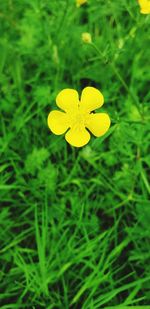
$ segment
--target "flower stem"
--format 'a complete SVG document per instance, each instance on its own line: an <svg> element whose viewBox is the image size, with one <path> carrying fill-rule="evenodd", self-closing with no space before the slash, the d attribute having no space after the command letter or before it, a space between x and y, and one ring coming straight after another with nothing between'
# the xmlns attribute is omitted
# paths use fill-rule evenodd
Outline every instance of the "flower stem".
<svg viewBox="0 0 150 309"><path fill-rule="evenodd" d="M144 116L139 105L139 103L137 99L129 88L125 81L118 70L117 69L114 63L113 62L109 62L108 60L103 54L97 46L92 42L90 45L92 45L92 46L96 51L100 57L100 58L103 62L104 64L108 64L111 68L118 79L124 88L128 93L132 99L138 110L140 115L141 115L142 120L144 120Z"/></svg>

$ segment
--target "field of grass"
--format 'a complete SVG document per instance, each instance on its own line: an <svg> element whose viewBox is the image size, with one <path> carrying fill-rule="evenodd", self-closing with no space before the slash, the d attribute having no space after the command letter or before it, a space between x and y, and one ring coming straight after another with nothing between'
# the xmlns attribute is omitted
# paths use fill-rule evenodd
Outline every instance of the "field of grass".
<svg viewBox="0 0 150 309"><path fill-rule="evenodd" d="M7 309L114 309L150 309L150 133L150 48L150 15L142 15L137 0L91 0L77 8L75 0L0 0L0 202L1 206L0 221L0 242L1 282L0 309ZM50 111L56 108L55 98L63 88L74 88L80 93L85 86L93 86L102 91L106 102L100 110L110 114L111 126L107 134L100 138L92 137L88 145L81 148L74 148L65 141L64 136L57 136L51 133L47 125L47 117ZM87 44L82 41L83 32L90 32L93 43Z"/></svg>

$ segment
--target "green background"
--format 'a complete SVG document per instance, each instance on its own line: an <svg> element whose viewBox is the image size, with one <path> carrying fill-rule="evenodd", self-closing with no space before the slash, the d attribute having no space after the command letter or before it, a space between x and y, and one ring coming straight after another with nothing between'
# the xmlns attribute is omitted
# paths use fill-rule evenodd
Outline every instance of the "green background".
<svg viewBox="0 0 150 309"><path fill-rule="evenodd" d="M78 9L74 0L8 0L0 2L0 87L1 91L0 106L0 192L1 208L0 221L1 301L0 309L22 308L31 309L73 308L77 309L116 308L124 308L128 307L141 309L150 308L150 155L150 110L148 102L150 98L149 87L150 74L149 67L150 16L140 14L140 9L136 0L92 0ZM111 127L107 134L101 138L92 138L88 145L80 149L74 148L67 144L64 137L52 135L47 126L47 117L49 112L56 108L55 99L60 90L67 88L73 88L80 92L87 85L93 86L101 90L105 98L105 103L101 110L109 114L112 122ZM81 38L83 32L90 32L94 45L84 44Z"/></svg>

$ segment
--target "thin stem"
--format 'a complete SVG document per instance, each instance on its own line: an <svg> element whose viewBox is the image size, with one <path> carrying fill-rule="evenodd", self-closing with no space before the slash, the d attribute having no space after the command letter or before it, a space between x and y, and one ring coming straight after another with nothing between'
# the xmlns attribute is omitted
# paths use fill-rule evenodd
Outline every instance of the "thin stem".
<svg viewBox="0 0 150 309"><path fill-rule="evenodd" d="M114 63L112 62L108 62L108 60L99 49L94 43L89 44L94 48L100 57L100 58L103 62L104 64L108 64L111 68L116 76L123 86L124 88L128 93L134 102L134 103L136 106L143 121L143 114L139 105L139 103L136 98L132 92L129 88L125 81L118 70L116 68Z"/></svg>

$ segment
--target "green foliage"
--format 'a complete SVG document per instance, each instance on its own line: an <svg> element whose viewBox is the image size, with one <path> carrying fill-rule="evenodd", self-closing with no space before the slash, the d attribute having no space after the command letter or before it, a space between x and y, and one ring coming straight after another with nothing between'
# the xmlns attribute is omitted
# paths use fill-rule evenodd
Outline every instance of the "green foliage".
<svg viewBox="0 0 150 309"><path fill-rule="evenodd" d="M29 0L0 0L0 175L0 201L1 205L0 224L0 240L1 284L0 309L53 309L57 308L88 309L146 309L150 308L150 252L149 248L150 238L150 156L149 152L150 134L149 50L150 16L141 14L137 1L121 0L110 1L98 0L90 0L78 9L74 0ZM55 97L62 88L74 88L81 92L82 88L89 85L94 86L101 90L105 98L105 104L101 110L109 113L112 123L109 132L101 138L92 138L89 144L81 149L76 149L69 146L62 136L54 136L47 127L47 117L50 110L56 109ZM83 32L91 32L93 44L84 44L81 39Z"/></svg>

